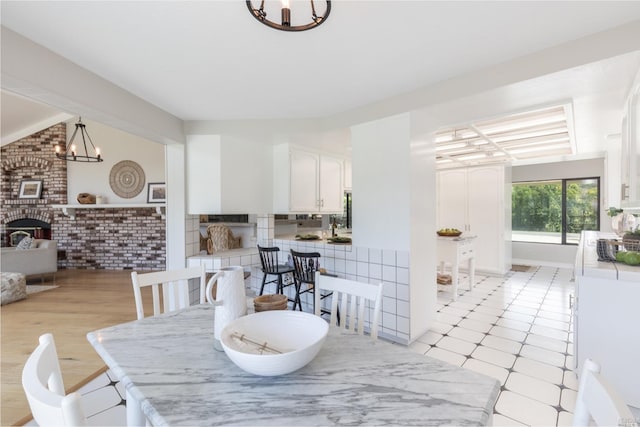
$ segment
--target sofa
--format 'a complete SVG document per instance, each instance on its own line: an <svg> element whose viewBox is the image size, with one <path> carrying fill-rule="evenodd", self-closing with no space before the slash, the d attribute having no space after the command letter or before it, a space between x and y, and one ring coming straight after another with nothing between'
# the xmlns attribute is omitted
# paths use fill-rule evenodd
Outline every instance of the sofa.
<svg viewBox="0 0 640 427"><path fill-rule="evenodd" d="M58 270L57 263L57 244L56 240L34 239L30 249L17 249L13 247L6 247L1 249L1 272L10 272L21 273L26 276L35 275L41 275L53 273L55 278L55 274Z"/></svg>

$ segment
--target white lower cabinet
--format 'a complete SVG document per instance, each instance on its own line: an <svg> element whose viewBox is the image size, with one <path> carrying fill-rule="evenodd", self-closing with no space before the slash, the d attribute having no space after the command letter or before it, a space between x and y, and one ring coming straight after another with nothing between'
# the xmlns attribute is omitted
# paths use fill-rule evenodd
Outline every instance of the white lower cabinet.
<svg viewBox="0 0 640 427"><path fill-rule="evenodd" d="M467 235L476 235L476 270L497 274L505 274L511 267L511 194L510 169L504 166L488 166L480 167L437 171L437 228L457 228Z"/></svg>
<svg viewBox="0 0 640 427"><path fill-rule="evenodd" d="M640 311L637 306L640 299L640 267L627 266L623 264L597 261L596 243L598 238L614 238L614 234L606 235L591 231L584 231L578 248L575 274L576 284L576 300L574 304L574 353L576 373L580 374L585 359L590 358L601 365L601 373L616 390L627 404L636 407L640 407L640 370L638 366L640 351Z"/></svg>
<svg viewBox="0 0 640 427"><path fill-rule="evenodd" d="M274 147L274 207L275 213L341 213L343 209L343 159L324 154L292 147L288 143Z"/></svg>

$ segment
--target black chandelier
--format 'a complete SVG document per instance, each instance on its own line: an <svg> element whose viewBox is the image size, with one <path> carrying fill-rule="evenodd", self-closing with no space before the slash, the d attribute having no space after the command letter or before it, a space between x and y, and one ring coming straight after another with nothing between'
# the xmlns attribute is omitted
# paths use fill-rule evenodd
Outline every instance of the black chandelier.
<svg viewBox="0 0 640 427"><path fill-rule="evenodd" d="M324 14L320 16L317 15L315 7L314 0L309 0L310 6L311 22L301 25L291 25L291 10L290 3L296 0L281 0L281 23L277 23L271 20L267 19L267 13L265 10L265 0L260 0L260 4L259 8L253 8L253 0L246 0L247 7L255 18L262 23L272 28L285 31L304 31L318 26L325 22L330 13L331 7L331 0L324 0L326 3L326 8ZM296 10L302 9L301 1L296 4Z"/></svg>
<svg viewBox="0 0 640 427"><path fill-rule="evenodd" d="M75 129L70 140L69 141L64 152L61 151L61 145L55 145L55 153L57 158L68 161L89 162L102 162L103 160L100 153L100 149L94 145L86 129L86 125L81 122L81 117L79 117L78 121L75 125ZM84 151L78 152L74 141L77 134L79 129L82 137L82 144ZM90 153L87 144L87 139L93 152Z"/></svg>

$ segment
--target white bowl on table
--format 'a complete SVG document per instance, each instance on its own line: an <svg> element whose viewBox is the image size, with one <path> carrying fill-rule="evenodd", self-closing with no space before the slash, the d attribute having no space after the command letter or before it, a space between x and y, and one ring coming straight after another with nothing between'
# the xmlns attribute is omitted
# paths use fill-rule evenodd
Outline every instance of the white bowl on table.
<svg viewBox="0 0 640 427"><path fill-rule="evenodd" d="M273 376L287 374L303 367L313 360L320 350L327 335L329 326L327 322L318 316L298 311L279 310L260 312L241 317L231 322L221 331L221 344L226 354L238 367L252 374L264 376Z"/></svg>

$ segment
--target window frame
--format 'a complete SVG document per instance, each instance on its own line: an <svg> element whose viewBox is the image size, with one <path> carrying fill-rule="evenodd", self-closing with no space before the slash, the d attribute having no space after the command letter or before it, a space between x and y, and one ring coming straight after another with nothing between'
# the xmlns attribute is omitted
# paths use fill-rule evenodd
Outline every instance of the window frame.
<svg viewBox="0 0 640 427"><path fill-rule="evenodd" d="M598 176L592 176L590 177L560 178L541 179L537 180L515 181L511 183L512 185L517 184L532 184L548 182L561 182L561 243L545 242L536 242L517 240L513 240L513 226L511 242L538 244L567 245L576 246L579 244L567 242L567 183L572 181L591 180L596 180L597 196L596 223L596 229L600 231L601 223L601 178Z"/></svg>

